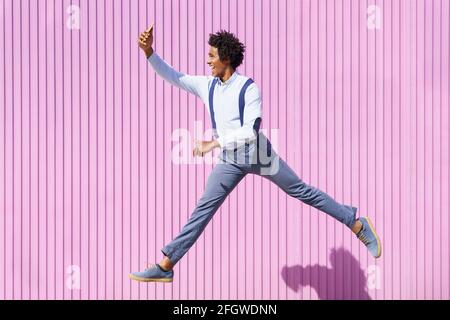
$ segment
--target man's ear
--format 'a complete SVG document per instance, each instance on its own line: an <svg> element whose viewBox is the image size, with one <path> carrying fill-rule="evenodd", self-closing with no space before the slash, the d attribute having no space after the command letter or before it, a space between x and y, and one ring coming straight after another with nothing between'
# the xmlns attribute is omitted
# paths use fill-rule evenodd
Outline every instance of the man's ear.
<svg viewBox="0 0 450 320"><path fill-rule="evenodd" d="M227 56L227 58L224 58L222 61L222 63L226 65L230 65L230 60Z"/></svg>

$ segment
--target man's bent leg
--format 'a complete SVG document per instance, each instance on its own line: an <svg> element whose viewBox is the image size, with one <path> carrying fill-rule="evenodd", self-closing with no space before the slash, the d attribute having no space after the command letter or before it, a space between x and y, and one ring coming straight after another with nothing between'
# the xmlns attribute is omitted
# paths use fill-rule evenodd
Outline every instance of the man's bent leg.
<svg viewBox="0 0 450 320"><path fill-rule="evenodd" d="M180 260L199 237L217 210L234 188L244 177L247 174L237 166L232 164L218 163L209 176L204 192L192 214L188 221L181 231L179 235L163 248L161 250L165 256L169 258L171 263L174 265Z"/></svg>
<svg viewBox="0 0 450 320"><path fill-rule="evenodd" d="M340 204L324 192L303 182L292 169L288 166L284 160L279 157L278 170L273 174L265 175L267 174L261 175L278 185L281 189L291 196L328 214L344 224L350 228L352 228L356 221L356 216L357 208Z"/></svg>

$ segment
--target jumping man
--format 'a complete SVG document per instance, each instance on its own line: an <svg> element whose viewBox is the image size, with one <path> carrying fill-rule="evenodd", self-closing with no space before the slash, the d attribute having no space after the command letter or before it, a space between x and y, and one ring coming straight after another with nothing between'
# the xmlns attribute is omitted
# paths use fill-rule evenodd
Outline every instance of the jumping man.
<svg viewBox="0 0 450 320"><path fill-rule="evenodd" d="M369 218L365 217L356 218L357 208L338 203L326 193L305 183L297 175L275 151L270 142L259 130L262 117L261 100L259 88L252 79L240 74L236 70L244 58L245 47L232 33L221 31L210 35L208 42L210 47L207 62L211 70L211 76L194 76L185 74L175 70L160 57L153 49L153 26L141 33L138 43L155 72L170 84L187 91L202 99L210 115L215 139L208 141L196 141L193 156L202 156L216 148L220 148L219 158L208 179L203 195L199 200L190 218L177 237L161 249L164 256L161 262L147 267L144 271L131 273L130 278L138 281L149 282L173 282L173 267L186 253L199 237L215 213L236 185L248 174L257 174L273 182L289 195L331 216L347 226L368 249L371 255L376 258L381 257L381 242Z"/></svg>

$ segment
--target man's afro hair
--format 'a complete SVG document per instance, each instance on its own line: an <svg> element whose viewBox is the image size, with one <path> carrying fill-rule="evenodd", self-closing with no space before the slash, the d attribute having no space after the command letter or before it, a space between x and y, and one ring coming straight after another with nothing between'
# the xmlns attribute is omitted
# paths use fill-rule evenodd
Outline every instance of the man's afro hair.
<svg viewBox="0 0 450 320"><path fill-rule="evenodd" d="M214 34L210 34L208 42L209 45L217 48L218 50L220 60L224 60L228 58L233 69L235 69L242 64L244 58L245 46L234 34L224 30L220 30L220 31Z"/></svg>

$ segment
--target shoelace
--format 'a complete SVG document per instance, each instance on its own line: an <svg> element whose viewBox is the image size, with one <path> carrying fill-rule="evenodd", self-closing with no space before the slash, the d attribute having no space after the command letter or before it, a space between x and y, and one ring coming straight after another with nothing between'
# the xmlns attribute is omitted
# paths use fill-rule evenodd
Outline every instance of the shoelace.
<svg viewBox="0 0 450 320"><path fill-rule="evenodd" d="M151 270L157 268L157 265L155 264L151 264L153 265L147 265L146 271Z"/></svg>
<svg viewBox="0 0 450 320"><path fill-rule="evenodd" d="M364 244L365 245L367 246L368 245L370 241L366 238L365 233L364 235L361 231L357 236Z"/></svg>

